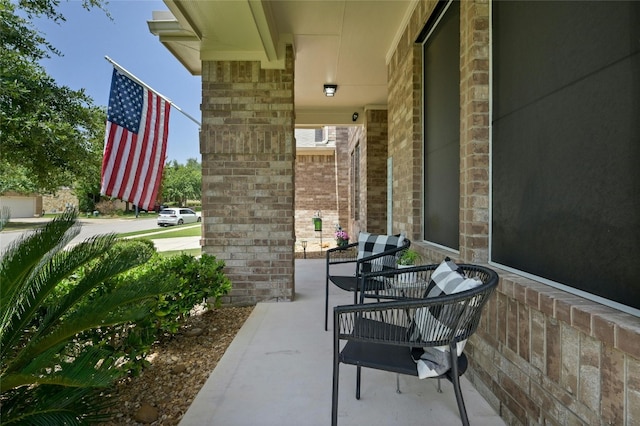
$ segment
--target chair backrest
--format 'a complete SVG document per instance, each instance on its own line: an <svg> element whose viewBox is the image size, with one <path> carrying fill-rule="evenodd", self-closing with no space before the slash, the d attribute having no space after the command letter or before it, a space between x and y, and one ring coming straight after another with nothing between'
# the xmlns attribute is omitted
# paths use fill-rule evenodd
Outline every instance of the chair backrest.
<svg viewBox="0 0 640 426"><path fill-rule="evenodd" d="M364 273L377 272L396 268L398 258L402 251L406 250L411 244L410 240L401 235L383 235L360 232L358 239L358 244L357 267L356 274L360 275Z"/></svg>
<svg viewBox="0 0 640 426"><path fill-rule="evenodd" d="M447 345L453 342L462 342L475 332L479 323L483 307L498 284L498 275L491 269L476 265L457 265L467 278L478 279L480 283L476 287L447 295L426 297L434 285L433 274L440 265L421 265L408 268L366 273L362 276L362 280L376 279L384 281L384 290L371 293L363 292L362 296L386 301L381 303L365 304L360 317L389 324L390 330L398 326L409 332L390 335L380 334L380 340L390 344L423 346L422 347Z"/></svg>

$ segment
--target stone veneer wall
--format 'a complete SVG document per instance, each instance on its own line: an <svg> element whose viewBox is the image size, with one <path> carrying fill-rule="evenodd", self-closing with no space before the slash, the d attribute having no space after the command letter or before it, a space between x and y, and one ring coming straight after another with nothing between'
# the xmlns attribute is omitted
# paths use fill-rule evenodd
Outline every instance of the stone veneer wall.
<svg viewBox="0 0 640 426"><path fill-rule="evenodd" d="M78 209L79 201L77 195L69 187L60 188L53 194L42 195L42 211L49 213L56 213L63 212L68 208Z"/></svg>
<svg viewBox="0 0 640 426"><path fill-rule="evenodd" d="M478 390L510 425L548 424L553 425L607 424L632 426L640 423L640 319L633 316L494 267L502 277L496 294L487 306L479 329L465 349L470 359L470 367L466 374ZM422 152L421 103L422 79L421 46L414 43L437 3L432 0L419 1L389 64L389 132L390 154L394 159L394 232L404 229L412 239L412 246L422 252L427 262L438 262L447 255L459 261L487 264L489 255L489 129L490 5L487 0L472 0L461 2L461 89L460 254L422 243Z"/></svg>
<svg viewBox="0 0 640 426"><path fill-rule="evenodd" d="M294 74L292 48L287 47L285 69L262 69L259 62L245 61L203 61L202 79L203 97L200 142L203 177L203 250L226 262L225 272L232 282L233 288L225 303L234 304L254 303L263 300L292 300L294 293L294 185L295 173L294 106Z"/></svg>

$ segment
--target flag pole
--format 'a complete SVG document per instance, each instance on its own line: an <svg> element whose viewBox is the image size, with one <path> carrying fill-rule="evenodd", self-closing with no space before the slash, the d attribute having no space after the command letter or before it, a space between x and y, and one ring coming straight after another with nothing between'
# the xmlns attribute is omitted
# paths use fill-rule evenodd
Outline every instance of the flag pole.
<svg viewBox="0 0 640 426"><path fill-rule="evenodd" d="M105 56L105 59L113 65L117 69L122 73L144 87L151 91L152 91L169 103L171 106L195 123L201 128L201 123L194 118L172 102L169 98L159 93L127 70L113 60L109 56Z"/></svg>

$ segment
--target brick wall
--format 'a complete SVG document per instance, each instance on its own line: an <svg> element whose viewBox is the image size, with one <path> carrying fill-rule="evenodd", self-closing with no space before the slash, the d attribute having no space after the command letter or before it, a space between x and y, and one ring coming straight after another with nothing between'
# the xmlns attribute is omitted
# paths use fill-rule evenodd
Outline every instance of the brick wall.
<svg viewBox="0 0 640 426"><path fill-rule="evenodd" d="M354 157L354 152L359 146L359 179L355 180L354 177L356 171L353 167L349 171L349 193L350 207L348 220L350 232L355 236L361 231L365 232L367 229L366 216L367 212L366 195L366 154L367 150L366 143L366 132L364 126L354 126L349 129L348 134L347 154L349 158L350 167ZM356 213L356 203L354 199L356 195L358 199L357 207L358 211ZM357 182L359 186L357 190L353 187Z"/></svg>
<svg viewBox="0 0 640 426"><path fill-rule="evenodd" d="M502 278L496 293L487 306L479 329L465 349L470 358L470 367L466 375L479 391L510 425L548 424L553 425L606 424L631 426L640 423L640 319L636 317L494 267ZM414 43L430 16L437 2L424 0L418 3L389 64L389 152L394 160L393 202L394 206L393 231L405 230L412 239L412 246L421 252L427 262L438 262L448 255L460 261L484 264L488 261L489 235L489 122L489 65L490 5L487 0L472 0L461 2L460 195L460 253L451 252L422 242L422 108L421 104L422 80L421 46Z"/></svg>
<svg viewBox="0 0 640 426"><path fill-rule="evenodd" d="M298 152L295 165L296 170L295 191L295 214L296 236L297 240L305 239L319 243L321 236L323 241L335 246L334 235L334 227L338 224L348 231L349 203L349 156L347 152L347 136L348 128L340 128L330 127L328 131L332 139L336 140L335 150L331 151L324 149L318 153L308 150ZM312 219L317 211L320 211L323 224L322 236L318 233L314 231Z"/></svg>
<svg viewBox="0 0 640 426"><path fill-rule="evenodd" d="M367 110L365 119L367 152L366 161L367 165L366 172L366 203L367 207L366 224L366 228L367 232L384 234L387 233L387 165L388 149L387 131L388 127L387 122L387 110Z"/></svg>
<svg viewBox="0 0 640 426"><path fill-rule="evenodd" d="M202 82L203 94L200 148L202 156L203 204L203 250L226 262L225 272L232 282L234 288L224 302L232 304L254 303L261 300L291 300L294 293L294 209L295 149L293 107L294 99L293 92L294 78L292 48L287 47L285 70L261 69L259 62L243 61L203 61Z"/></svg>
<svg viewBox="0 0 640 426"><path fill-rule="evenodd" d="M388 65L389 83L388 121L389 156L393 158L393 204L392 233L403 232L413 241L422 240L422 223L421 219L422 201L422 158L423 154L421 106L422 96L422 67L420 47L413 43L418 33L414 33L417 24L416 19L426 16L425 7L430 11L435 2L422 3L417 4L412 21L412 25L405 29L398 46Z"/></svg>
<svg viewBox="0 0 640 426"><path fill-rule="evenodd" d="M387 233L387 170L388 144L387 135L388 127L386 110L367 110L365 113L364 126L356 126L349 129L348 140L349 157L351 157L356 146L360 147L359 211L356 219L352 211L349 222L352 233L356 235L359 231L382 234Z"/></svg>
<svg viewBox="0 0 640 426"><path fill-rule="evenodd" d="M337 168L335 151L328 155L298 154L296 160L296 201L295 206L296 228L296 239L314 240L322 235L315 232L312 220L316 212L320 211L323 227L322 236L324 241L332 240L334 223L338 223L338 202L336 188Z"/></svg>
<svg viewBox="0 0 640 426"><path fill-rule="evenodd" d="M349 227L349 219L351 216L350 182L351 177L350 172L350 156L348 140L350 128L344 127L336 127L336 156L337 160L336 173L337 178L336 187L337 198L336 196L338 214L337 223L352 236L355 231ZM332 232L332 238L334 237Z"/></svg>

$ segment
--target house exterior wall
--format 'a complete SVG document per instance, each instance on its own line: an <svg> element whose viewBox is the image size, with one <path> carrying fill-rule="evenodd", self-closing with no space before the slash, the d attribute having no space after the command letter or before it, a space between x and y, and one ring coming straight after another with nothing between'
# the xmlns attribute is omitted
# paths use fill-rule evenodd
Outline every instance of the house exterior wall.
<svg viewBox="0 0 640 426"><path fill-rule="evenodd" d="M65 187L66 188L61 188L54 194L42 196L42 211L49 213L56 213L63 212L68 208L78 209L79 201L72 189Z"/></svg>
<svg viewBox="0 0 640 426"><path fill-rule="evenodd" d="M349 128L345 127L336 127L336 159L337 163L336 170L336 187L337 223L352 236L354 231L349 226L350 211L351 206L350 199L350 160L348 142L349 132ZM332 223L331 236L335 244L334 228ZM355 242L355 237L350 240Z"/></svg>
<svg viewBox="0 0 640 426"><path fill-rule="evenodd" d="M294 208L295 151L294 128L294 76L292 48L288 46L286 54L286 68L281 70L261 69L259 62L245 61L204 61L202 75L203 98L200 143L202 158L203 252L214 255L226 263L225 273L232 282L233 289L223 302L230 304L246 304L266 300L292 300L294 293L294 242L295 237Z"/></svg>
<svg viewBox="0 0 640 426"><path fill-rule="evenodd" d="M387 110L375 109L365 111L364 125L351 127L348 136L349 159L358 145L360 150L359 173L359 211L357 217L352 210L349 222L352 234L357 235L360 231L381 234L387 234L387 167L388 147L387 132L388 128L387 119ZM349 182L350 186L355 185L351 170ZM354 194L353 187L350 194Z"/></svg>
<svg viewBox="0 0 640 426"><path fill-rule="evenodd" d="M640 423L640 319L633 316L491 266L499 273L501 280L495 295L485 309L481 326L465 349L471 360L466 376L510 425L550 424L554 425L599 424L631 425ZM490 118L489 114L490 30L490 3L485 0L460 1L461 54L460 61L460 248L458 254L423 242L422 193L422 75L421 46L414 43L438 2L425 0L418 4L388 65L389 85L388 121L389 155L393 157L393 232L405 231L412 240L412 247L422 252L425 260L435 263L447 256L463 262L487 264L489 257Z"/></svg>
<svg viewBox="0 0 640 426"><path fill-rule="evenodd" d="M366 159L367 148L366 139L366 132L364 126L356 126L350 128L348 132L348 152L350 168L349 173L349 205L350 205L348 222L350 231L355 237L361 232L367 232L366 216L367 212L366 195L366 168L367 170ZM354 153L358 148L359 158L359 179L355 179L355 175L356 171L352 164ZM356 205L355 197L359 197ZM358 188L354 188L357 184Z"/></svg>
<svg viewBox="0 0 640 426"><path fill-rule="evenodd" d="M387 171L388 144L387 135L387 110L367 110L365 119L367 154L366 160L367 164L366 186L366 190L365 194L367 210L366 221L366 231L373 233L387 234Z"/></svg>
<svg viewBox="0 0 640 426"><path fill-rule="evenodd" d="M304 240L319 242L322 236L322 242L335 247L334 234L335 226L340 225L350 233L348 228L349 206L349 156L347 150L347 137L348 129L343 127L337 128L331 126L328 130L331 139L336 140L335 149L323 149L318 152L311 150L298 150L295 165L295 210L296 240ZM315 232L312 219L317 212L320 213L323 224L322 234Z"/></svg>
<svg viewBox="0 0 640 426"><path fill-rule="evenodd" d="M338 195L336 191L337 168L335 150L327 154L306 154L298 153L296 160L296 180L295 184L296 198L295 212L296 220L296 239L303 239L312 240L319 239L321 235L315 232L312 220L316 212L320 212L323 223L322 237L324 241L329 241L332 237L333 224L338 222Z"/></svg>

